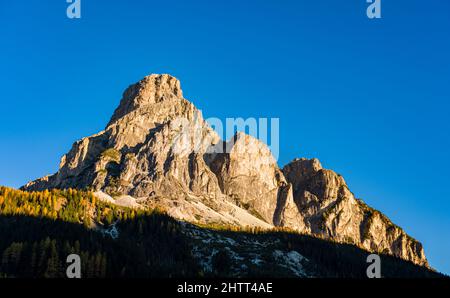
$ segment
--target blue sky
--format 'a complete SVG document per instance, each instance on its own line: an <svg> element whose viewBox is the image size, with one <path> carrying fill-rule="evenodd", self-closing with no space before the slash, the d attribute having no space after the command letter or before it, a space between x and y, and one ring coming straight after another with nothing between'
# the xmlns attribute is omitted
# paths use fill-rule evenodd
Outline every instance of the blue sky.
<svg viewBox="0 0 450 298"><path fill-rule="evenodd" d="M431 265L443 272L450 273L450 189L449 185L450 159L449 155L450 65L450 2L445 0L382 0L382 20L370 20L365 16L366 1L235 0L131 1L82 0L82 19L72 20L66 18L66 1L0 1L0 89L1 95L0 140L0 184L18 187L30 180L56 171L61 157L75 140L104 129L126 86L151 73L169 73L180 78L185 97L202 109L205 117L280 117L280 166L297 157L318 157L323 165L343 175L355 195L383 212L423 244Z"/></svg>

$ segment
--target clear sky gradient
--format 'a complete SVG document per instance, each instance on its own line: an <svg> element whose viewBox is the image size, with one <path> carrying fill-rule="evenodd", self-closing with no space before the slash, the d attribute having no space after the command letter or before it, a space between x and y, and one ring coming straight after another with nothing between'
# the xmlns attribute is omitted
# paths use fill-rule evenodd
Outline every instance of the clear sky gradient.
<svg viewBox="0 0 450 298"><path fill-rule="evenodd" d="M280 117L280 166L297 157L318 157L324 166L342 174L355 195L380 210L422 243L432 266L445 273L450 273L449 130L450 90L450 0L382 0L382 20L369 20L365 14L366 0L325 1L211 0L132 1L82 0L82 19L72 20L66 18L66 0L36 1L0 1L0 91L1 105L0 128L0 185L18 187L30 180L57 171L60 156L68 151L75 140L102 130L117 105L125 88L150 73L168 73L180 78L185 97L202 109L205 117Z"/></svg>

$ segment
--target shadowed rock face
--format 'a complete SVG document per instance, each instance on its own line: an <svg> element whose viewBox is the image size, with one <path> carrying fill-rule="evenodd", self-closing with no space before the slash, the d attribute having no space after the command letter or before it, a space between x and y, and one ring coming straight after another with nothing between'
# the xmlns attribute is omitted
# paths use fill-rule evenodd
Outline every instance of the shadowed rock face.
<svg viewBox="0 0 450 298"><path fill-rule="evenodd" d="M339 241L352 243L371 251L388 253L421 265L428 265L421 244L405 234L403 230L391 223L385 216L356 199L349 190L343 178L332 171L323 169L318 159L297 159L280 169L267 146L258 140L243 133L238 133L228 142L222 141L206 122L197 108L183 97L179 80L168 75L150 75L126 89L118 106L104 131L76 142L68 153L62 157L59 170L56 174L33 181L24 186L24 190L40 190L52 188L90 188L100 194L105 193L115 197L129 195L136 199L136 203L145 208L162 208L174 217L193 222L226 224L267 228L275 226L291 228L301 232Z"/></svg>

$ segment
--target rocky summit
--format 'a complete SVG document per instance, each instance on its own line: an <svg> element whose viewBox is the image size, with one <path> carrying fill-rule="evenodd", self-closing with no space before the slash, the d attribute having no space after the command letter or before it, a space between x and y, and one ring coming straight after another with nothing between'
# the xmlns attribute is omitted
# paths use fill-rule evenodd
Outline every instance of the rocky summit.
<svg viewBox="0 0 450 298"><path fill-rule="evenodd" d="M323 168L317 159L297 159L280 168L268 147L257 139L240 132L228 141L222 140L203 118L201 112L190 102L184 98L179 81L170 75L149 75L126 89L120 102L105 130L75 142L69 152L62 157L58 172L31 182L22 187L23 190L65 189L71 188L92 190L99 199L119 205L135 208L160 208L175 218L193 223L244 227L248 226L268 229L279 227L324 239L353 244L368 251L392 255L422 266L428 266L422 245L411 237L381 213L368 206L350 191L343 177L332 171Z"/></svg>

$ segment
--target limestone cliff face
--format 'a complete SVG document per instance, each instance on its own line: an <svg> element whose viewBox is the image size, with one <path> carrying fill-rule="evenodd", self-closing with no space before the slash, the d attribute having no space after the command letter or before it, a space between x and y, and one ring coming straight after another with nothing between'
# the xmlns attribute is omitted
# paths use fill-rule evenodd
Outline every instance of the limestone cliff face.
<svg viewBox="0 0 450 298"><path fill-rule="evenodd" d="M76 187L81 188L90 187L96 190L109 190L109 192L124 193L139 196L148 196L160 193L167 196L183 194L187 191L206 193L214 196L219 190L216 176L208 170L202 157L206 149L218 142L219 138L203 119L200 111L192 104L183 98L179 81L168 75L152 75L131 86L126 90L120 103L105 130L95 135L83 139L75 143L69 153L62 157L59 171L55 175L27 184L26 188L31 189Z"/></svg>
<svg viewBox="0 0 450 298"><path fill-rule="evenodd" d="M243 133L238 133L228 142L222 141L206 122L197 108L183 97L179 81L169 75L150 75L127 88L119 104L105 130L76 142L68 153L63 156L57 173L28 183L22 189L37 190L53 188L89 188L96 192L100 199L111 201L126 196L126 201L133 199L132 206L164 209L172 216L186 221L244 226L255 226L263 228L283 227L341 242L350 242L374 252L385 252L421 265L427 265L422 246L384 216L353 196L342 177L332 171L323 169L318 160L297 159L280 170L267 145Z"/></svg>
<svg viewBox="0 0 450 298"><path fill-rule="evenodd" d="M427 265L427 261L421 244L407 235L402 229L395 225L386 217L379 212L369 207L360 200L356 199L345 183L343 177L330 170L323 169L318 159L297 159L284 167L283 171L288 181L293 184L294 200L298 207L299 211L303 216L304 223L310 233L314 235L318 235L326 239L332 239L352 243L371 251L390 254L405 259L410 260L417 264Z"/></svg>
<svg viewBox="0 0 450 298"><path fill-rule="evenodd" d="M232 198L235 203L252 212L267 222L277 226L287 226L290 222L301 224L301 221L297 218L299 215L293 202L293 195L291 190L291 186L287 183L272 154L268 147L257 139L243 133L237 133L229 142L223 144L224 148L223 153L219 153L208 162L212 170L216 174L223 193Z"/></svg>

